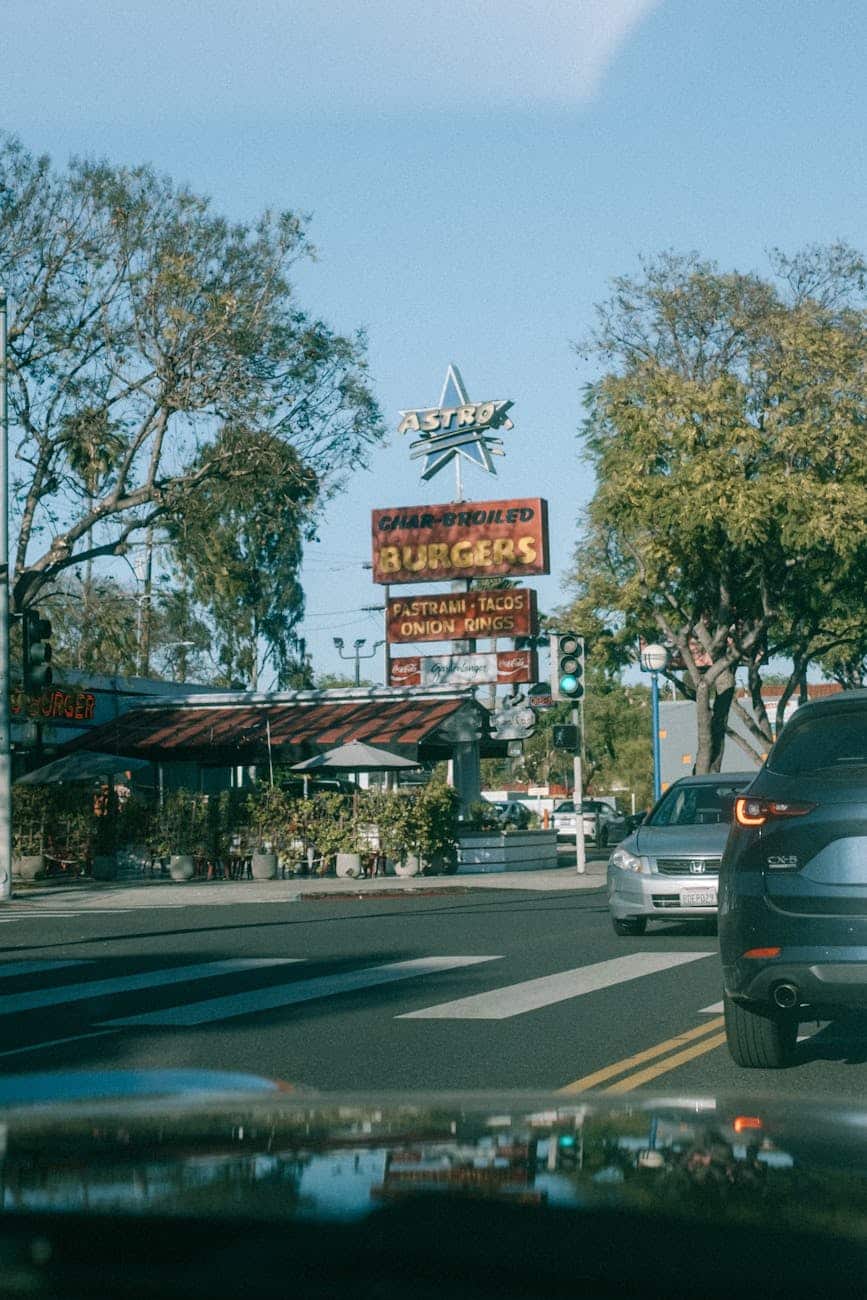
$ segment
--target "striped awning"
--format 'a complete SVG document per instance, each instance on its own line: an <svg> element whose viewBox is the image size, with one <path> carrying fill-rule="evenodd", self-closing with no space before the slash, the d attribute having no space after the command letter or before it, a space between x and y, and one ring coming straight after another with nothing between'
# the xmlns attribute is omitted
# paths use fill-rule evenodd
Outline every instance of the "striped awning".
<svg viewBox="0 0 867 1300"><path fill-rule="evenodd" d="M120 755L145 757L155 761L196 761L206 763L251 764L267 758L269 735L272 750L296 762L356 739L410 758L441 758L450 753L453 736L438 735L445 724L456 722L462 710L474 721L482 711L473 701L462 699L378 699L256 704L181 704L142 707L128 712L74 740L67 749L92 749Z"/></svg>

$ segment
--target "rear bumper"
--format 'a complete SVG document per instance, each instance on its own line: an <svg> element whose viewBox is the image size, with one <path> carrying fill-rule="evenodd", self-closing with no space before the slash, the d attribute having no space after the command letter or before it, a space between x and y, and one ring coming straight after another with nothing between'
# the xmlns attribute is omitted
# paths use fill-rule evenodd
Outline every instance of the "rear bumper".
<svg viewBox="0 0 867 1300"><path fill-rule="evenodd" d="M856 949L841 949L838 959L830 960L827 948L819 950L783 949L779 958L768 960L741 959L723 967L724 985L727 993L737 1000L770 1004L775 988L781 984L793 984L798 991L799 1003L818 1009L867 1009L867 947Z"/></svg>
<svg viewBox="0 0 867 1300"><path fill-rule="evenodd" d="M790 983L798 988L800 1002L814 1008L867 1008L867 916L800 915L781 911L767 899L760 874L747 872L723 874L719 927L724 986L729 996L745 1001L768 1002L777 984ZM779 947L779 957L748 958L743 955L750 950Z"/></svg>

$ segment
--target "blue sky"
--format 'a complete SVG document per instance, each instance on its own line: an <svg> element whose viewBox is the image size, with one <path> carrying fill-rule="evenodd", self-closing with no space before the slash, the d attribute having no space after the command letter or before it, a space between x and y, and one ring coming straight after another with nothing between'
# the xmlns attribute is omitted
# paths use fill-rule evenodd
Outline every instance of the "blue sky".
<svg viewBox="0 0 867 1300"><path fill-rule="evenodd" d="M464 487L476 499L542 494L550 500L553 574L537 583L542 608L555 607L592 482L579 459L580 388L595 373L569 347L588 330L611 276L635 270L640 253L695 249L729 267L763 269L766 249L845 239L864 248L867 6L855 0L595 0L457 3L453 0L237 0L40 0L40 5L3 6L0 123L61 163L73 152L154 165L206 192L231 216L251 216L265 206L309 211L320 258L296 277L304 304L342 329L368 328L372 378L392 430L400 408L436 403L449 360L461 367L471 399L511 397L514 423L496 479L469 468ZM448 470L426 485L396 433L329 511L305 562L306 630L319 672L338 667L332 635L378 637L377 618L359 609L381 601L365 570L372 507L448 500L453 482Z"/></svg>

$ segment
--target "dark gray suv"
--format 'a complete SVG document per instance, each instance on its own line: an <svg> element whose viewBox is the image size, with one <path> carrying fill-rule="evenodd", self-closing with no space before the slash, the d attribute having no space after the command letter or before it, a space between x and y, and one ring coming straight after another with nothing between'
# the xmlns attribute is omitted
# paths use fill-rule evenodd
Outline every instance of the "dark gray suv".
<svg viewBox="0 0 867 1300"><path fill-rule="evenodd" d="M720 873L719 932L723 966L726 1031L730 1053L738 1066L779 1067L791 1060L800 1019L832 1018L847 1008L867 1009L867 690L855 690L802 706L785 726L757 777L737 799Z"/></svg>

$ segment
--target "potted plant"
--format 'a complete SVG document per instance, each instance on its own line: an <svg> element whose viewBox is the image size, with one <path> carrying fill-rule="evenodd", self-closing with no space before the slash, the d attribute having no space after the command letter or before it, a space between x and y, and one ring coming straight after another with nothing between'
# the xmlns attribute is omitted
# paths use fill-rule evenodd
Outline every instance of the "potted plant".
<svg viewBox="0 0 867 1300"><path fill-rule="evenodd" d="M253 879L274 879L277 875L279 850L288 838L293 820L289 797L280 787L268 784L260 786L247 800L247 804L255 845L251 860Z"/></svg>
<svg viewBox="0 0 867 1300"><path fill-rule="evenodd" d="M320 861L320 874L326 874L331 868L332 862L338 854L357 852L354 829L351 816L348 812L346 796L330 792L316 794L312 800L312 814L307 827L307 833L314 846Z"/></svg>
<svg viewBox="0 0 867 1300"><path fill-rule="evenodd" d="M201 851L203 839L202 810L200 803L192 793L184 788L164 794L162 807L157 812L155 847L159 857L169 857L169 869L172 880L183 882L192 879L195 873L195 854Z"/></svg>
<svg viewBox="0 0 867 1300"><path fill-rule="evenodd" d="M14 875L23 880L35 880L45 875L45 843L49 809L49 786L12 786L12 869Z"/></svg>

